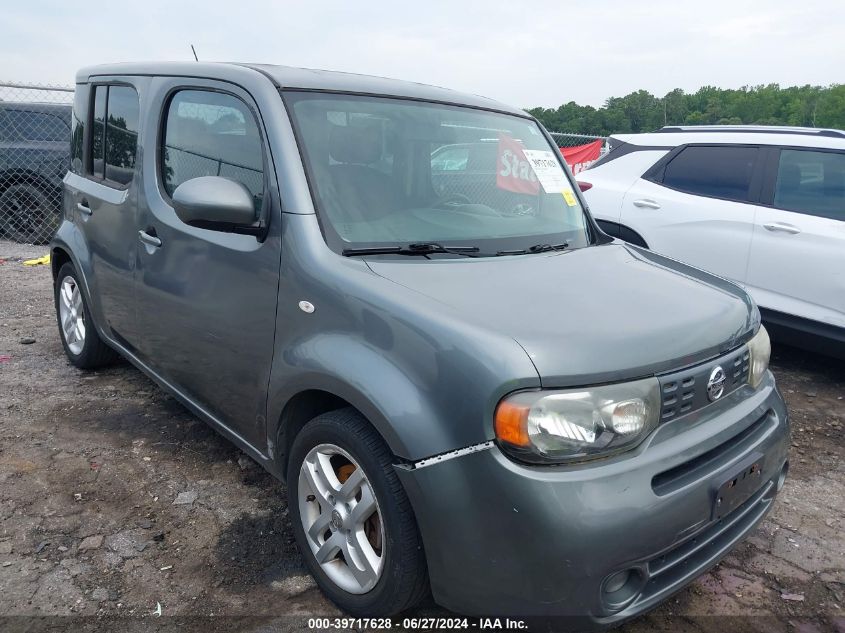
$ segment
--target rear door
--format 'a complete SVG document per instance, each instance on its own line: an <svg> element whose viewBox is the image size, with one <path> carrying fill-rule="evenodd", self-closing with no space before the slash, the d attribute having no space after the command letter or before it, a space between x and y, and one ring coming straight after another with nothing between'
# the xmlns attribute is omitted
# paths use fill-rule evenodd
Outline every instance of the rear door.
<svg viewBox="0 0 845 633"><path fill-rule="evenodd" d="M280 261L278 192L258 108L247 92L232 84L200 79L156 78L153 83L149 121L159 132L145 153L145 184L135 236L139 249L137 296L140 328L143 335L141 355L157 373L243 440L257 447L264 446L266 396L273 350ZM241 182L253 195L256 218L269 226L266 238L188 226L176 216L170 197L181 183L202 176L224 176Z"/></svg>
<svg viewBox="0 0 845 633"><path fill-rule="evenodd" d="M98 324L119 342L132 350L136 347L138 334L135 311L134 280L137 252L137 221L135 201L139 178L136 173L139 125L139 93L149 80L145 78L116 78L91 85L78 87L77 91L90 91L88 112L78 114L86 118L89 132L83 135L85 150L81 161L75 160L65 182L66 193L70 198L70 210L84 238L89 253L88 260L91 269L86 276L91 290L91 302Z"/></svg>
<svg viewBox="0 0 845 633"><path fill-rule="evenodd" d="M583 183L584 195L588 202L591 213L596 219L608 224L603 226L614 236L619 232L613 226L619 223L625 194L638 180L641 176L670 151L671 147L642 147L610 137L611 151L589 168L578 173L576 177L579 183Z"/></svg>
<svg viewBox="0 0 845 633"><path fill-rule="evenodd" d="M647 172L629 189L623 200L621 222L642 234L650 249L740 283L745 279L757 206L753 204L759 199L763 164L759 161L760 149L755 146L725 145L686 145L677 148Z"/></svg>
<svg viewBox="0 0 845 633"><path fill-rule="evenodd" d="M758 209L747 279L748 286L760 306L783 313L845 328L845 151L784 147L771 150L763 196L765 204Z"/></svg>

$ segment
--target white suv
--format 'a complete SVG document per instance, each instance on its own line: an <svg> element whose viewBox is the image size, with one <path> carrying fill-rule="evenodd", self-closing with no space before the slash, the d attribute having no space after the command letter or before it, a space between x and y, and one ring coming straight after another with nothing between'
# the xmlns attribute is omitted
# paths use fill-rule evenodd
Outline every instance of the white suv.
<svg viewBox="0 0 845 633"><path fill-rule="evenodd" d="M845 356L845 132L838 130L753 126L665 127L654 133L611 136L609 153L577 177L597 223L609 234L707 270L739 283L751 293L775 334L783 340L837 356Z"/></svg>

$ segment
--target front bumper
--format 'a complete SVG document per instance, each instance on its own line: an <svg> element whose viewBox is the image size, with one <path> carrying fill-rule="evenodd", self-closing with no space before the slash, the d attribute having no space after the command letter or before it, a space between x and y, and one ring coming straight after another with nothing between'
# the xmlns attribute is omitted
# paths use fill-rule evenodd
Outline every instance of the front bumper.
<svg viewBox="0 0 845 633"><path fill-rule="evenodd" d="M715 404L662 425L642 446L622 456L580 465L537 467L514 463L496 447L412 469L396 468L413 505L423 539L435 601L451 610L470 615L568 616L578 620L571 625L597 627L614 624L651 608L714 565L760 522L772 505L786 470L789 431L786 408L770 373L756 392L746 385ZM746 501L718 519L714 504L718 487L751 461L759 466L759 483ZM626 590L612 592L610 577L627 569L633 579Z"/></svg>

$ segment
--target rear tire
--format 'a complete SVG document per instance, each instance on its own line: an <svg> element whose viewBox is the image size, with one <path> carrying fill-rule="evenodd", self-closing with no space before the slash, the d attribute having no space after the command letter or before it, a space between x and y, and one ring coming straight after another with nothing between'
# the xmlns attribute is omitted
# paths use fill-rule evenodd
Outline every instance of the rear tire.
<svg viewBox="0 0 845 633"><path fill-rule="evenodd" d="M389 617L413 607L427 595L429 586L424 553L415 517L409 501L394 469L392 454L383 440L363 416L351 407L325 413L311 420L294 439L289 458L287 473L288 507L297 543L308 567L324 594L342 610L356 617ZM369 503L373 509L356 513L371 493L375 496ZM356 519L369 516L365 522Z"/></svg>
<svg viewBox="0 0 845 633"><path fill-rule="evenodd" d="M118 354L104 343L97 332L90 314L77 272L71 262L67 262L60 269L54 283L54 297L60 337L66 354L71 363L81 369L95 369L111 364L118 358Z"/></svg>
<svg viewBox="0 0 845 633"><path fill-rule="evenodd" d="M44 244L49 242L55 233L59 218L56 205L49 194L37 186L26 182L16 182L6 187L0 194L0 229L7 238L20 243Z"/></svg>

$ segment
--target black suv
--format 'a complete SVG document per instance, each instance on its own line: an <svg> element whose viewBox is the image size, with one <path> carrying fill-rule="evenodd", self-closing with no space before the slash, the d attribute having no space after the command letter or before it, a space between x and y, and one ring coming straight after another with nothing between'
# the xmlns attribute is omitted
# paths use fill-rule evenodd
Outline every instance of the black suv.
<svg viewBox="0 0 845 633"><path fill-rule="evenodd" d="M61 184L69 163L71 106L65 105L0 102L0 236L20 242L31 243L48 243L55 231L61 204Z"/></svg>

